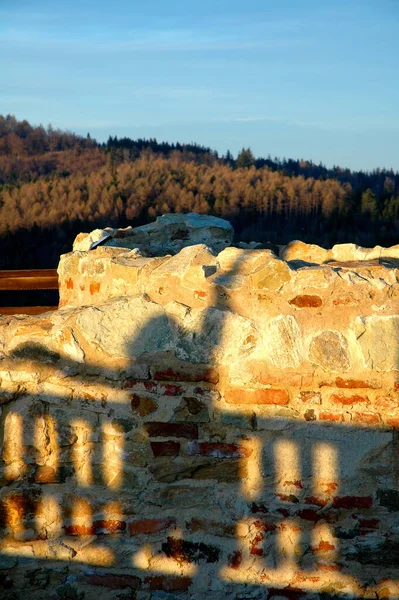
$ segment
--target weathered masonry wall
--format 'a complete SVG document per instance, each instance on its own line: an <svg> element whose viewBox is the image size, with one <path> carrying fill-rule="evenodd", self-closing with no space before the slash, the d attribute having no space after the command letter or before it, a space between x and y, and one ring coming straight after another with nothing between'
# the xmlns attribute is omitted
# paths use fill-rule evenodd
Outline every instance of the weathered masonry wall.
<svg viewBox="0 0 399 600"><path fill-rule="evenodd" d="M320 258L321 249L295 244L283 249L279 258L269 250L244 250L228 247L215 256L203 244L184 248L174 256L145 257L135 250L107 246L63 256L60 266L62 310L39 317L3 317L0 322L1 433L0 598L131 599L175 600L180 599L330 598L334 597L399 598L399 375L399 254L397 249L364 251L361 260L348 245Z"/></svg>

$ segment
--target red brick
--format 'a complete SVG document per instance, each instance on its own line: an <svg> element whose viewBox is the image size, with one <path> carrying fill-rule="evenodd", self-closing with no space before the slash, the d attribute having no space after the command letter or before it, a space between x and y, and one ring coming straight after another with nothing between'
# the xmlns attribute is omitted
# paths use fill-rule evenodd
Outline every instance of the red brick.
<svg viewBox="0 0 399 600"><path fill-rule="evenodd" d="M90 585L105 587L105 588L118 589L130 588L136 590L141 588L141 581L139 577L124 574L122 575L110 573L90 573L82 576L82 581Z"/></svg>
<svg viewBox="0 0 399 600"><path fill-rule="evenodd" d="M181 437L191 439L198 439L198 425L191 423L174 423L154 422L144 424L150 438L151 437Z"/></svg>
<svg viewBox="0 0 399 600"><path fill-rule="evenodd" d="M162 395L171 396L176 396L180 395L184 393L184 389L180 386L172 384L166 384L162 386L162 392L161 390Z"/></svg>
<svg viewBox="0 0 399 600"><path fill-rule="evenodd" d="M83 525L70 525L68 526L64 526L65 535L68 536L85 536L92 535L94 534L94 530L92 524L91 526Z"/></svg>
<svg viewBox="0 0 399 600"><path fill-rule="evenodd" d="M374 413L354 413L353 412L352 417L353 422L357 423L361 423L369 425L380 424L381 420L378 414Z"/></svg>
<svg viewBox="0 0 399 600"><path fill-rule="evenodd" d="M250 554L254 556L263 556L264 552L262 547L260 545L264 540L264 535L262 532L258 532L253 539L250 546Z"/></svg>
<svg viewBox="0 0 399 600"><path fill-rule="evenodd" d="M157 576L150 576L145 579L145 583L149 586L150 590L157 591L155 590L171 592L176 591L187 591L192 584L192 580L188 577L170 577L162 575Z"/></svg>
<svg viewBox="0 0 399 600"><path fill-rule="evenodd" d="M300 518L307 521L312 521L310 522L316 523L320 520L321 516L317 510L312 509L308 508L310 509L303 509L296 512L296 515Z"/></svg>
<svg viewBox="0 0 399 600"><path fill-rule="evenodd" d="M241 458L248 457L252 452L251 448L239 446L235 444L231 444L218 442L200 442L194 441L188 443L188 452L189 456L208 456L218 458Z"/></svg>
<svg viewBox="0 0 399 600"><path fill-rule="evenodd" d="M151 442L151 446L154 457L165 456L170 456L175 457L179 455L180 447L180 443L175 441L166 441L164 442Z"/></svg>
<svg viewBox="0 0 399 600"><path fill-rule="evenodd" d="M319 413L319 419L322 421L341 422L345 422L347 419L346 415L342 413L340 413L329 411L323 411Z"/></svg>
<svg viewBox="0 0 399 600"><path fill-rule="evenodd" d="M164 518L162 519L151 519L141 520L135 521L129 524L129 530L130 536L133 536L145 534L154 534L165 531L171 526L175 525L175 519L171 518Z"/></svg>
<svg viewBox="0 0 399 600"><path fill-rule="evenodd" d="M126 522L117 520L98 520L93 522L93 533L97 535L100 534L110 534L123 533L126 529Z"/></svg>
<svg viewBox="0 0 399 600"><path fill-rule="evenodd" d="M311 496L305 498L305 504L315 505L316 506L323 507L330 503L331 498L329 497L324 498L320 497ZM337 489L337 486L334 488Z"/></svg>
<svg viewBox="0 0 399 600"><path fill-rule="evenodd" d="M333 506L336 508L351 509L355 508L364 509L372 508L371 507L373 503L372 497L368 496L369 497L351 496L347 496L343 497L335 497L333 501Z"/></svg>
<svg viewBox="0 0 399 600"><path fill-rule="evenodd" d="M98 282L91 282L90 285L90 294L93 295L96 293L98 293L100 290L100 283Z"/></svg>
<svg viewBox="0 0 399 600"><path fill-rule="evenodd" d="M248 404L271 405L273 404L278 405L287 405L289 401L288 392L285 390L270 389L254 389L250 390L246 389L234 389L226 390L225 397L226 402L232 404Z"/></svg>
<svg viewBox="0 0 399 600"><path fill-rule="evenodd" d="M322 300L319 296L313 295L298 295L289 301L289 304L293 305L299 308L306 308L304 307L317 308L322 306Z"/></svg>
<svg viewBox="0 0 399 600"><path fill-rule="evenodd" d="M334 545L327 541L323 540L321 540L317 546L313 547L313 550L317 552L326 552L333 551L336 549Z"/></svg>
<svg viewBox="0 0 399 600"><path fill-rule="evenodd" d="M293 486L297 488L298 489L303 489L303 485L301 481L299 480L291 481L290 479L289 481L285 481L283 485L288 487Z"/></svg>
<svg viewBox="0 0 399 600"><path fill-rule="evenodd" d="M324 487L324 492L328 494L332 494L334 492L338 489L338 482L332 482L326 482L322 484L323 489Z"/></svg>
<svg viewBox="0 0 399 600"><path fill-rule="evenodd" d="M243 561L242 555L242 551L236 551L232 553L234 554L229 555L228 560L228 566L234 569L239 569Z"/></svg>
<svg viewBox="0 0 399 600"><path fill-rule="evenodd" d="M349 389L367 389L365 388L376 389L373 385L366 382L360 380L346 379L345 379L338 377L335 382L336 383L336 387L340 388Z"/></svg>
<svg viewBox="0 0 399 600"><path fill-rule="evenodd" d="M368 397L364 396L356 395L346 396L342 395L334 394L330 396L330 401L335 404L350 405L360 403L368 402Z"/></svg>
<svg viewBox="0 0 399 600"><path fill-rule="evenodd" d="M217 371L211 368L205 369L196 369L193 367L185 369L176 369L168 368L165 370L155 372L154 379L164 381L172 381L177 382L181 381L192 382L204 382L216 384L219 380L219 376Z"/></svg>

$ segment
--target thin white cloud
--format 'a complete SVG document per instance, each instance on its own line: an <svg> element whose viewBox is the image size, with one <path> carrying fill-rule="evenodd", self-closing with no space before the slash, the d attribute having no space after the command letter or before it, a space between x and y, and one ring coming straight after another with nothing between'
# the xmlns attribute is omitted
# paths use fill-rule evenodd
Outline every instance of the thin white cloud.
<svg viewBox="0 0 399 600"><path fill-rule="evenodd" d="M282 125L304 128L312 128L329 131L340 130L356 132L361 132L367 129L384 130L392 131L393 130L399 130L399 122L396 123L391 121L387 124L386 120L373 116L366 117L334 118L330 118L324 121L293 119L276 116L239 116L235 117L230 117L214 118L212 122L227 123L274 123Z"/></svg>
<svg viewBox="0 0 399 600"><path fill-rule="evenodd" d="M309 39L288 37L264 37L254 38L237 35L227 35L221 32L206 35L196 30L164 30L138 31L132 34L131 39L99 41L79 38L56 38L44 32L36 32L11 29L0 34L0 40L3 44L20 46L35 45L36 49L40 47L47 50L66 50L70 53L123 53L139 51L153 52L166 51L224 51L286 48L307 45L311 43Z"/></svg>

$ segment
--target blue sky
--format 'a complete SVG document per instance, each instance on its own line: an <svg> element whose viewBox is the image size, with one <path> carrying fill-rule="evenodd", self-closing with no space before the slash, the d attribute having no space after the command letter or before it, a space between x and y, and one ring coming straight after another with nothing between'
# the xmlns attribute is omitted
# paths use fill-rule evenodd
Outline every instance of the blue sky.
<svg viewBox="0 0 399 600"><path fill-rule="evenodd" d="M256 155L302 158L359 169L382 167L399 169L399 0L211 0L0 0L0 114L12 113L18 118L92 135L102 142L110 135L156 138L171 141L194 141L214 148L223 153L229 148L235 155L243 146L250 146Z"/></svg>

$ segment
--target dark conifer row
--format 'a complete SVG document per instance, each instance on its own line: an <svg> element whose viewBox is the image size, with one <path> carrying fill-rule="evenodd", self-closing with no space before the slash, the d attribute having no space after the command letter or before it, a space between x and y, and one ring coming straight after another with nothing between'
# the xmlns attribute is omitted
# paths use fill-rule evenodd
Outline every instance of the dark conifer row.
<svg viewBox="0 0 399 600"><path fill-rule="evenodd" d="M399 242L399 173L386 170L377 170L366 173L326 167L301 160L256 159L249 148L244 148L235 160L230 152L220 157L208 148L193 144L172 144L150 140L110 137L106 144L99 144L90 138L48 128L33 127L26 121L19 122L12 116L0 117L0 268L56 267L60 253L70 250L73 238L78 232L98 227L136 225L142 224L165 212L197 212L217 215L229 219L235 228L239 240L285 243L292 239L300 239L326 246L339 242L353 241L363 245L391 245Z"/></svg>

